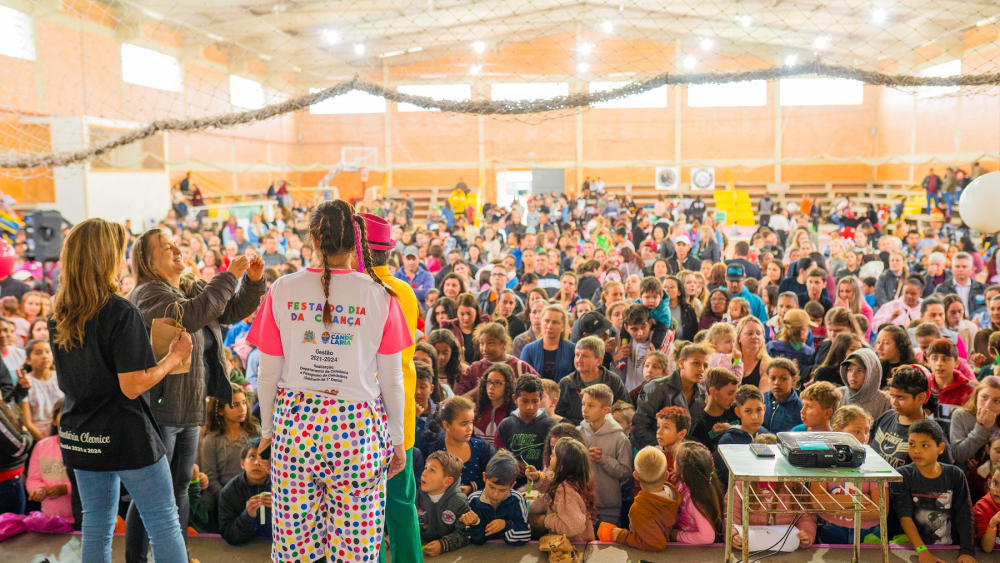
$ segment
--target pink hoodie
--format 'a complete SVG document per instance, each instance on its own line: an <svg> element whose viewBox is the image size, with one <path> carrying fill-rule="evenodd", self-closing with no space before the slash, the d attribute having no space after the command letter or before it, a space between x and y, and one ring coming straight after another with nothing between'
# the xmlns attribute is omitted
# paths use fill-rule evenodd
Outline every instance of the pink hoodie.
<svg viewBox="0 0 1000 563"><path fill-rule="evenodd" d="M67 474L67 470L63 464L58 436L50 436L38 442L35 446L30 458L25 486L28 495L40 487L52 487L58 485L67 485L67 494L54 498L45 498L42 502L42 512L48 515L58 515L73 523L73 516L71 500L71 485Z"/></svg>
<svg viewBox="0 0 1000 563"><path fill-rule="evenodd" d="M714 526L697 508L693 503L689 489L682 483L678 488L682 496L682 503L680 507L676 526L679 531L676 538L676 542L693 545L706 545L714 542L716 536Z"/></svg>

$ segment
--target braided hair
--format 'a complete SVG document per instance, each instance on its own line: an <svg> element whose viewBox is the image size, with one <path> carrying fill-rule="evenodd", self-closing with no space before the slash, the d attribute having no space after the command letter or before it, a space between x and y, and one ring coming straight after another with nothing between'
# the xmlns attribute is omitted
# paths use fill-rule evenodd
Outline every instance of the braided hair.
<svg viewBox="0 0 1000 563"><path fill-rule="evenodd" d="M356 251L360 245L359 260L359 271L366 271L372 280L392 296L396 297L395 293L381 280L371 267L373 263L372 252L369 246L365 221L355 211L351 204L342 200L325 201L314 208L309 225L310 234L316 242L317 246L316 250L323 256L323 274L321 279L325 298L322 318L324 325L332 325L332 308L329 303L329 287L332 277L328 258L339 253Z"/></svg>

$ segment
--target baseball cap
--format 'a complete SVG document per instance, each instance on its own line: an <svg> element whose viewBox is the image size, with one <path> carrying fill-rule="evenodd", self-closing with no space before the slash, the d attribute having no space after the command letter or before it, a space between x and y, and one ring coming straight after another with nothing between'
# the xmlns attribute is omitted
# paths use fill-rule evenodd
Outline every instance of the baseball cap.
<svg viewBox="0 0 1000 563"><path fill-rule="evenodd" d="M785 326L793 328L802 328L807 326L815 328L819 326L810 320L808 315L803 309L793 309L786 313L783 322Z"/></svg>
<svg viewBox="0 0 1000 563"><path fill-rule="evenodd" d="M691 244L690 238L686 234L682 234L674 237L673 241L675 244L682 243L686 244L686 245L690 246Z"/></svg>
<svg viewBox="0 0 1000 563"><path fill-rule="evenodd" d="M611 329L613 325L599 312L593 311L585 314L578 321L581 333L595 335L599 335L604 333Z"/></svg>
<svg viewBox="0 0 1000 563"><path fill-rule="evenodd" d="M414 245L409 245L404 248L403 253L403 257L411 256L418 257L419 253L417 247Z"/></svg>
<svg viewBox="0 0 1000 563"><path fill-rule="evenodd" d="M726 279L735 281L745 279L746 275L744 265L737 263L729 264L726 271Z"/></svg>

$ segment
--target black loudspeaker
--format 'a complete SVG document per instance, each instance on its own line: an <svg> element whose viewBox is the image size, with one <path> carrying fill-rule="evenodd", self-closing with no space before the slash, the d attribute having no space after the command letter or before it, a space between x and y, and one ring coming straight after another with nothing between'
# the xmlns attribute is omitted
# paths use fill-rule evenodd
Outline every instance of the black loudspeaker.
<svg viewBox="0 0 1000 563"><path fill-rule="evenodd" d="M45 210L47 211L37 211L25 216L25 225L27 250L25 254L27 260L45 262L59 260L63 244L62 228L64 220L58 211Z"/></svg>

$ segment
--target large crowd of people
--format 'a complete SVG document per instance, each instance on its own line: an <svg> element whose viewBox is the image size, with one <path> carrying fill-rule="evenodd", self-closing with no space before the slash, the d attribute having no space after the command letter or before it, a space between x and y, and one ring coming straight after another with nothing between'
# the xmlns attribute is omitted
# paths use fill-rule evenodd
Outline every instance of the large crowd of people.
<svg viewBox="0 0 1000 563"><path fill-rule="evenodd" d="M944 207L921 233L886 209L855 209L839 200L825 215L816 201L782 205L764 196L756 228L736 230L717 220L702 198L659 198L649 207L603 191L603 182L588 183L577 197L551 193L477 208L462 181L444 202L418 220L412 197L351 205L339 200L206 227L180 197L158 227L142 233L94 218L69 230L57 268L18 259L0 285L0 512L40 512L82 528L84 561L110 561L111 532L124 528L128 563L145 561L150 545L157 563L187 562L186 533L219 533L229 544L270 541L274 561L376 561L385 539L395 561L413 561L492 540L518 546L547 534L565 535L571 542L610 541L653 552L675 543L743 542L740 525L725 529L727 471L717 446L774 442L776 432L845 431L871 447L905 477L890 488L888 529L863 519L862 534L914 545L922 563L935 561L935 545L958 545L961 563L994 548L1000 520L1000 279L995 238L953 223ZM755 511L751 523L791 526L800 546L853 543L853 518L830 512L768 518ZM811 483L813 499L852 494L839 482ZM781 504L782 496L763 483L757 497ZM13 249L24 252L22 232Z"/></svg>

